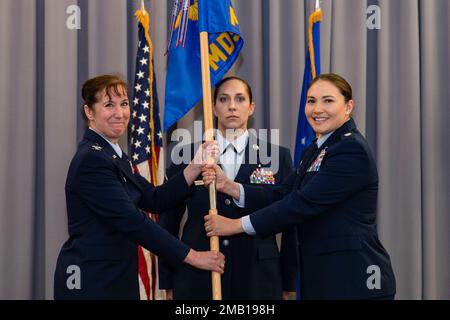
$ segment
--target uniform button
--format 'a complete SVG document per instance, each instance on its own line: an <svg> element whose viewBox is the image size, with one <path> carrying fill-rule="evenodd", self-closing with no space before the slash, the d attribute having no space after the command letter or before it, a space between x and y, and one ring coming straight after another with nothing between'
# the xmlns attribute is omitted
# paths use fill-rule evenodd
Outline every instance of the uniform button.
<svg viewBox="0 0 450 320"><path fill-rule="evenodd" d="M227 239L223 240L223 244L224 246L228 246L229 244L229 240L225 240Z"/></svg>
<svg viewBox="0 0 450 320"><path fill-rule="evenodd" d="M229 206L231 203L230 199L226 199L225 201L225 205Z"/></svg>

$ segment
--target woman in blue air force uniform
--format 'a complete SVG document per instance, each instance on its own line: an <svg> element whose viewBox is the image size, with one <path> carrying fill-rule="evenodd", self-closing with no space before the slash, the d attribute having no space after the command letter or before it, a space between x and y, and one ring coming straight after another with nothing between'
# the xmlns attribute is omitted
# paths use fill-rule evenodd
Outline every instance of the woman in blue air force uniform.
<svg viewBox="0 0 450 320"><path fill-rule="evenodd" d="M249 185L245 186L245 206L250 205L249 211L260 209L251 215L238 219L230 219L219 216L206 216L205 228L208 235L229 235L244 232L248 234L272 234L293 225L298 227L298 251L300 260L301 294L302 299L394 299L396 284L389 256L377 236L376 212L378 185L378 176L375 161L366 141L357 129L355 123L350 115L353 109L352 90L346 80L336 74L325 74L317 77L309 86L305 113L309 123L319 137L305 151L296 172L289 176L280 187L269 189ZM219 168L216 166L204 172L204 181L207 185L216 178L218 190L229 190L228 182Z"/></svg>
<svg viewBox="0 0 450 320"><path fill-rule="evenodd" d="M278 184L292 172L292 161L288 149L271 144L259 139L247 129L249 120L255 109L251 87L245 80L234 76L222 79L216 86L213 97L213 105L218 127L217 136L220 154L220 164L229 178L237 184L254 183L269 188L274 184ZM298 274L298 261L296 253L296 231L294 227L283 231L279 249L275 234L263 237L244 234L220 238L220 251L226 256L226 269L221 278L222 300L243 300L280 299L289 297L289 292L295 291L296 281ZM157 222L176 237L180 232L184 211L187 209L187 217L182 229L182 241L199 250L209 248L209 240L205 233L203 216L209 211L208 189L200 186L193 190L191 194L182 205L163 214ZM166 265L164 259L159 259L160 288L168 289L168 297L177 300L190 299L207 300L212 298L211 274L185 265L173 269ZM235 201L227 194L217 193L217 207L219 214L232 218L238 218L249 213L246 209L239 206L239 201ZM167 172L168 176L172 177L184 169L186 165L171 165ZM259 151L260 146L268 151L267 158L272 162L267 163ZM279 168L276 172L269 170L272 165ZM193 144L189 149L194 150Z"/></svg>
<svg viewBox="0 0 450 320"><path fill-rule="evenodd" d="M189 192L190 186L201 171L202 146L193 162L187 166L185 170L160 187L155 187L138 174L133 174L127 155L122 151L117 143L120 136L126 131L130 116L130 111L126 83L115 75L103 75L89 80L83 85L82 95L85 102L83 116L88 126L84 136L70 165L65 186L68 217L69 238L62 247L57 262L54 280L54 299L139 299L138 268L138 244L160 256L173 265L178 265L184 262L201 269L223 272L224 256L217 252L199 252L191 249L156 224L143 213L141 209L153 212L168 209L182 202ZM211 144L208 148L213 156L218 146Z"/></svg>

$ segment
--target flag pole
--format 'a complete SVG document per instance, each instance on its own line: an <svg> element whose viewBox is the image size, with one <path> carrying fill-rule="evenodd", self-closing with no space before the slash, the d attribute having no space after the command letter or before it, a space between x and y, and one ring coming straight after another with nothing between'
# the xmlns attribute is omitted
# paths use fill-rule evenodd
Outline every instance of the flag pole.
<svg viewBox="0 0 450 320"><path fill-rule="evenodd" d="M213 128L213 118L212 107L211 88L209 54L208 33L203 31L204 32L200 32L200 41L201 61L202 77L203 103L205 130L205 141L214 141ZM222 300L221 277L218 272L212 272L212 292L213 300ZM216 187L214 182L209 185L209 194L210 206L209 215L218 215L216 204ZM213 251L220 251L219 246L219 239L217 235L210 238L210 249Z"/></svg>
<svg viewBox="0 0 450 320"><path fill-rule="evenodd" d="M322 13L320 4L320 0L316 0L315 3L315 12L311 15L310 19L309 34L309 45L311 64L312 77L314 80L317 76L314 51L313 44L313 26L316 21L322 21ZM319 138L321 137L321 133L316 133L316 137Z"/></svg>

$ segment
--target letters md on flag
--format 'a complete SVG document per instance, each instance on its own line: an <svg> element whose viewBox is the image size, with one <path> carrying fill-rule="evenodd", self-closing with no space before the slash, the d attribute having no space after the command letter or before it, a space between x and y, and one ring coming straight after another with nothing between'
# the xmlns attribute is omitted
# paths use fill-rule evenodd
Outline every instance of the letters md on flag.
<svg viewBox="0 0 450 320"><path fill-rule="evenodd" d="M200 57L200 31L206 31L209 35L209 55L211 86L216 85L230 68L237 59L244 42L239 29L239 23L230 0L175 0L172 16L172 28L170 34L168 50L168 59L165 97L164 130L165 132L196 105L202 96L201 62Z"/></svg>

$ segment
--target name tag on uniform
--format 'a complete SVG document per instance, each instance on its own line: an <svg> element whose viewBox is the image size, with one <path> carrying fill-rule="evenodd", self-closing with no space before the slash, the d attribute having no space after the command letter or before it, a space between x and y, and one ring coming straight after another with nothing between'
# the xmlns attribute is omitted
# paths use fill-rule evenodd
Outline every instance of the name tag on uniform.
<svg viewBox="0 0 450 320"><path fill-rule="evenodd" d="M326 148L322 150L318 156L311 165L308 169L307 172L318 172L320 171L320 167L324 157L326 153L326 149L328 148Z"/></svg>
<svg viewBox="0 0 450 320"><path fill-rule="evenodd" d="M195 182L194 180L194 185L197 186L203 186L204 184L203 180L196 180Z"/></svg>

